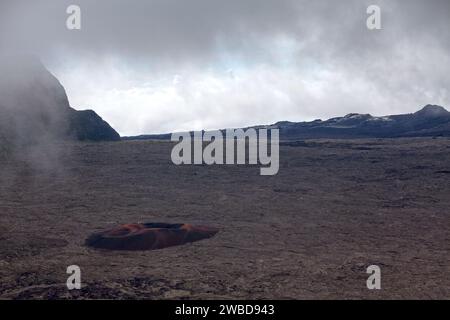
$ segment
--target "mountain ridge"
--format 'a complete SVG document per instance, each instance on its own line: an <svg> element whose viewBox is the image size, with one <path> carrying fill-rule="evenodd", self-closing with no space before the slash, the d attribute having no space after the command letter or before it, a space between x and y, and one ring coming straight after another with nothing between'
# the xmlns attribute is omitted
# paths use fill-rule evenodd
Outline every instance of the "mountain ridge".
<svg viewBox="0 0 450 320"><path fill-rule="evenodd" d="M0 142L11 145L25 145L62 139L104 141L120 141L120 135L106 122L92 110L78 111L71 108L65 89L56 77L48 71L37 57L27 55L2 57L0 61L0 94Z"/></svg>
<svg viewBox="0 0 450 320"><path fill-rule="evenodd" d="M441 136L450 137L450 112L441 106L429 104L414 113L380 116L373 116L369 114L365 114L351 113L341 117L336 117L325 120L316 120L308 122L302 122L280 121L270 125L263 125L246 127L241 129L247 129L251 128L258 129L264 128L269 129L280 129L280 140L313 139L322 138L331 139L354 138L390 138L413 137L428 137ZM123 140L166 140L170 139L171 133L166 134L146 135L122 137ZM222 131L226 129L219 129Z"/></svg>

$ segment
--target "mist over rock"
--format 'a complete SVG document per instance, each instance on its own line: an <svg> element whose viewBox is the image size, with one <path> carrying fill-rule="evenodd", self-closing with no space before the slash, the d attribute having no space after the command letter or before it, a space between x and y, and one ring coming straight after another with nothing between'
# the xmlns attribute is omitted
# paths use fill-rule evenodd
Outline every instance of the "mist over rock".
<svg viewBox="0 0 450 320"><path fill-rule="evenodd" d="M64 135L67 124L66 114L71 109L64 89L57 79L43 67L36 58L22 56L24 57L1 57L0 64L0 131L3 138L16 144L32 144L42 141L46 141Z"/></svg>
<svg viewBox="0 0 450 320"><path fill-rule="evenodd" d="M71 108L64 88L55 76L50 73L36 57L26 55L17 57L1 57L0 62L0 137L2 144L12 144L16 146L27 145L64 139L95 140L115 141L120 139L120 135L104 121L93 111L77 111Z"/></svg>

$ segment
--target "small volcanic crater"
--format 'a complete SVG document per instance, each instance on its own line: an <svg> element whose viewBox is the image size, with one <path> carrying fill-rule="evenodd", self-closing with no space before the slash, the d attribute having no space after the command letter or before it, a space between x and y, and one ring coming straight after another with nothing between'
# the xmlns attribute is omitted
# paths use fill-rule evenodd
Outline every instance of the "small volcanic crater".
<svg viewBox="0 0 450 320"><path fill-rule="evenodd" d="M204 226L195 226L188 224L147 223L141 224L125 224L109 230L93 234L86 240L85 244L90 247L102 249L115 250L127 250L131 251L146 250L152 250L161 249L169 247L181 245L213 237L219 230L216 228Z"/></svg>

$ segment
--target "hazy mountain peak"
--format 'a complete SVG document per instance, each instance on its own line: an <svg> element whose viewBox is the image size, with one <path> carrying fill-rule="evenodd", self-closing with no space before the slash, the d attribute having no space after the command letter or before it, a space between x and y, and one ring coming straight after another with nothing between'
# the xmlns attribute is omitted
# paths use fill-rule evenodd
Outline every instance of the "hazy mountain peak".
<svg viewBox="0 0 450 320"><path fill-rule="evenodd" d="M85 112L76 111L71 108L65 89L54 75L49 72L37 57L30 55L19 55L17 56L8 56L0 58L0 134L1 140L7 140L16 145L32 144L38 141L46 141L70 137L74 137L80 140L119 140L120 136L104 121L93 111Z"/></svg>
<svg viewBox="0 0 450 320"><path fill-rule="evenodd" d="M449 113L444 107L436 105L427 105L415 113L416 115L427 116L431 116L436 117L434 116L448 115Z"/></svg>

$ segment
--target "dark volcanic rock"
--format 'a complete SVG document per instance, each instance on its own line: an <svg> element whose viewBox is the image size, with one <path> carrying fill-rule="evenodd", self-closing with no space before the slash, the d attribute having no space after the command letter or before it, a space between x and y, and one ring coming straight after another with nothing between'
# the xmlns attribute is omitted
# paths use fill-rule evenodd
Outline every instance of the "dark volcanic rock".
<svg viewBox="0 0 450 320"><path fill-rule="evenodd" d="M64 88L57 79L36 58L29 56L19 57L2 57L0 65L0 138L3 144L24 145L61 139L100 140L120 140L119 135L93 111L76 111L71 108Z"/></svg>
<svg viewBox="0 0 450 320"><path fill-rule="evenodd" d="M97 141L116 141L120 140L120 135L105 121L92 110L78 111L72 109L69 118L69 132L77 139L82 141L86 140Z"/></svg>

